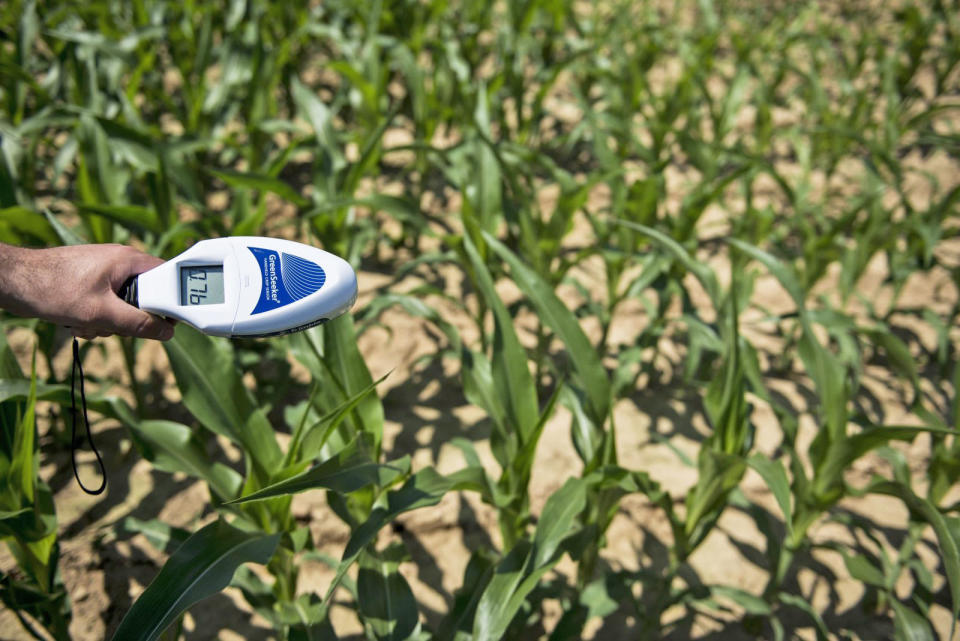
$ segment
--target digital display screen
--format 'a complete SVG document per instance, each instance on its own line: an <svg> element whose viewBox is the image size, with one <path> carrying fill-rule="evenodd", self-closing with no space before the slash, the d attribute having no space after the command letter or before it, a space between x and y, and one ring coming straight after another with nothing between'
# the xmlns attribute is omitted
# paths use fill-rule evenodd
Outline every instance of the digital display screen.
<svg viewBox="0 0 960 641"><path fill-rule="evenodd" d="M223 269L222 265L212 265L208 266L180 266L180 305L193 305L219 304L224 302L224 290Z"/></svg>

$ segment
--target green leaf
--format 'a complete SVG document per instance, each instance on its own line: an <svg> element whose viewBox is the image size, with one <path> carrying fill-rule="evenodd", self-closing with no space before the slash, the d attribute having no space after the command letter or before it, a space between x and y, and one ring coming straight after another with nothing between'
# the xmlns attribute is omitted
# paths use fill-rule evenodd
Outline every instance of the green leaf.
<svg viewBox="0 0 960 641"><path fill-rule="evenodd" d="M800 283L792 269L770 254L739 239L731 238L726 241L752 258L764 265L785 289L792 299L798 311L805 310L805 295Z"/></svg>
<svg viewBox="0 0 960 641"><path fill-rule="evenodd" d="M950 587L952 620L950 638L952 638L955 631L957 619L960 614L960 540L951 524L935 505L928 500L915 494L910 487L898 482L882 480L871 484L868 488L869 492L885 494L900 498L913 513L917 514L932 527L937 538L947 581Z"/></svg>
<svg viewBox="0 0 960 641"><path fill-rule="evenodd" d="M704 523L711 518L717 516L724 506L724 500L728 494L739 482L745 470L746 464L741 457L703 448L698 459L699 476L696 484L689 493L685 529L686 533L692 540L697 541L699 537L697 533L702 533Z"/></svg>
<svg viewBox="0 0 960 641"><path fill-rule="evenodd" d="M402 641L408 638L418 624L418 606L411 589L405 578L397 570L406 553L402 543L397 543L380 552L369 552L361 556L357 581L358 609L363 622L370 626L378 640L387 641Z"/></svg>
<svg viewBox="0 0 960 641"><path fill-rule="evenodd" d="M182 323L177 326L175 337L164 343L184 404L205 427L240 444L257 466L261 477L266 479L281 461L282 454L274 436L274 432L263 411L258 408L249 390L243 385L229 340L207 336Z"/></svg>
<svg viewBox="0 0 960 641"><path fill-rule="evenodd" d="M868 328L862 327L857 330L866 336L877 345L883 349L894 368L907 378L911 383L916 391L920 383L915 361L907 345L887 328Z"/></svg>
<svg viewBox="0 0 960 641"><path fill-rule="evenodd" d="M66 591L60 583L50 592L42 590L34 583L28 580L17 581L11 574L3 573L0 577L0 601L13 613L27 613L38 621L46 621L49 625L50 635L41 635L38 631L29 637L24 634L18 635L14 629L10 629L14 634L13 638L30 638L44 639L52 637L60 639L69 638L68 624L69 620L69 599ZM25 616L21 621L26 621Z"/></svg>
<svg viewBox="0 0 960 641"><path fill-rule="evenodd" d="M494 231L497 220L502 211L502 185L501 170L493 146L487 142L491 139L488 98L486 88L482 83L477 93L476 109L474 119L477 130L481 135L476 137L472 143L474 160L472 175L473 182L465 190L467 195L475 204L481 229L487 232Z"/></svg>
<svg viewBox="0 0 960 641"><path fill-rule="evenodd" d="M68 228L62 223L49 210L44 209L43 213L48 222L55 232L63 245L79 245L88 242L79 236L73 231Z"/></svg>
<svg viewBox="0 0 960 641"><path fill-rule="evenodd" d="M521 587L525 578L530 577L535 568L529 568L529 559L532 548L531 542L524 539L517 543L497 566L478 603L474 619L472 638L478 641L501 639L516 613L523 603L523 599L533 587L532 584L524 590ZM548 568L544 568L543 572L537 573L534 577L536 582ZM522 597L514 602L513 596L519 593Z"/></svg>
<svg viewBox="0 0 960 641"><path fill-rule="evenodd" d="M292 602L282 603L279 608L282 614L280 626L290 625L290 632L287 641L317 641L336 638L335 632L330 621L328 610L316 594L301 594Z"/></svg>
<svg viewBox="0 0 960 641"><path fill-rule="evenodd" d="M358 347L351 314L345 314L323 325L324 341L324 361L338 383L342 388L345 399L360 395L353 413L358 419L358 428L372 437L374 444L374 452L378 456L383 434L384 416L382 402L376 394L361 394L375 382Z"/></svg>
<svg viewBox="0 0 960 641"><path fill-rule="evenodd" d="M437 641L452 641L470 633L477 605L485 588L493 575L496 564L491 552L482 548L473 550L464 572L464 577L460 587L454 595L454 601L447 615L442 621L437 631L436 637Z"/></svg>
<svg viewBox="0 0 960 641"><path fill-rule="evenodd" d="M870 560L862 555L843 552L844 563L851 576L859 581L878 588L883 589L887 589L886 580L882 571L870 563Z"/></svg>
<svg viewBox="0 0 960 641"><path fill-rule="evenodd" d="M572 413L571 433L574 446L579 456L589 468L600 462L599 458L603 448L605 434L602 425L597 425L588 414L586 407L586 399L571 387L563 386L561 390L561 400L563 404Z"/></svg>
<svg viewBox="0 0 960 641"><path fill-rule="evenodd" d="M130 230L138 232L146 231L158 234L163 232L164 228L155 210L146 207L130 205L109 205L79 204L77 209L81 212L101 216L121 225Z"/></svg>
<svg viewBox="0 0 960 641"><path fill-rule="evenodd" d="M563 551L562 544L571 534L576 525L576 519L586 506L587 496L587 484L581 479L569 478L563 486L549 497L540 516L539 522L532 541L521 540L498 565L478 604L473 629L473 636L476 641L500 639L525 600L544 574L559 561Z"/></svg>
<svg viewBox="0 0 960 641"><path fill-rule="evenodd" d="M44 215L21 206L16 206L0 209L0 239L12 244L23 244L25 238L34 239L48 245L56 245L59 240L56 232Z"/></svg>
<svg viewBox="0 0 960 641"><path fill-rule="evenodd" d="M327 441L329 435L359 403L389 376L389 372L354 395L323 416L311 425L302 430L302 444L299 448L299 452L295 451L296 443L300 442L299 430L295 434L288 453L288 464L291 460L291 455L299 460L311 460L320 454Z"/></svg>
<svg viewBox="0 0 960 641"><path fill-rule="evenodd" d="M712 269L704 263L695 260L679 242L656 229L629 221L620 219L612 219L617 223L638 231L655 241L677 260L684 268L695 276L704 288L715 308L719 309L721 298L720 286Z"/></svg>
<svg viewBox="0 0 960 641"><path fill-rule="evenodd" d="M519 435L522 442L526 442L537 424L539 414L535 386L527 364L526 352L520 344L510 315L496 291L490 274L469 237L464 237L464 248L474 271L477 286L494 315L492 370L495 392L505 406L506 416Z"/></svg>
<svg viewBox="0 0 960 641"><path fill-rule="evenodd" d="M57 531L57 523L55 507L52 493L48 485L41 481L37 483L34 502L30 505L14 510L0 510L0 536L6 536L14 539L24 546L32 544L43 544L44 540L54 539ZM10 498L8 494L4 502L11 503Z"/></svg>
<svg viewBox="0 0 960 641"><path fill-rule="evenodd" d="M894 614L894 641L934 641L935 637L929 622L925 617L893 598L891 604Z"/></svg>
<svg viewBox="0 0 960 641"><path fill-rule="evenodd" d="M385 500L375 507L368 519L359 525L351 534L334 578L323 601L327 604L351 565L375 538L380 529L404 512L437 504L448 491L473 487L475 482L475 477L444 477L431 468L425 468L408 479L401 488L387 492Z"/></svg>
<svg viewBox="0 0 960 641"><path fill-rule="evenodd" d="M587 408L591 419L596 425L603 425L609 412L611 400L611 391L609 378L594 347L586 336L573 313L559 299L548 284L535 272L523 263L517 256L490 234L484 232L484 239L490 248L509 264L513 280L533 304L541 321L553 330L560 339L568 352L578 376L577 380L586 392L588 400Z"/></svg>
<svg viewBox="0 0 960 641"><path fill-rule="evenodd" d="M775 498L782 512L788 536L792 533L793 512L791 506L791 498L789 482L784 466L781 462L756 453L747 459L747 464L760 474Z"/></svg>
<svg viewBox="0 0 960 641"><path fill-rule="evenodd" d="M518 478L528 478L533 466L537 446L546 424L553 414L556 404L562 393L563 383L562 380L555 388L542 411L535 427L528 439L520 448L516 456L510 463L511 468L516 471Z"/></svg>
<svg viewBox="0 0 960 641"><path fill-rule="evenodd" d="M744 609L747 614L759 616L769 616L772 611L770 605L763 599L744 590L730 586L723 586L719 585L710 587L710 591L713 596L720 597L728 599Z"/></svg>
<svg viewBox="0 0 960 641"><path fill-rule="evenodd" d="M214 493L223 501L236 497L243 482L242 477L235 471L219 462L213 462L208 455L204 444L189 427L172 421L158 420L147 420L129 425L139 448L143 454L156 468L170 473L183 472L207 482Z"/></svg>
<svg viewBox="0 0 960 641"><path fill-rule="evenodd" d="M156 519L145 521L129 515L116 528L118 535L122 538L136 534L143 534L156 549L171 554L187 540L192 535L189 531L182 528L175 527Z"/></svg>
<svg viewBox="0 0 960 641"><path fill-rule="evenodd" d="M25 380L23 372L17 360L16 355L9 345L5 332L0 332L0 388L9 382L8 379ZM0 403L7 399L0 395ZM29 394L29 387L26 392Z"/></svg>
<svg viewBox="0 0 960 641"><path fill-rule="evenodd" d="M727 314L723 321L725 338L723 356L723 376L715 376L709 385L704 400L704 405L714 431L709 440L709 446L730 455L743 455L750 446L750 434L748 418L748 410L745 395L746 387L740 355L741 346L736 298L736 276L735 274L725 308Z"/></svg>
<svg viewBox="0 0 960 641"><path fill-rule="evenodd" d="M207 171L221 180L228 185L236 188L251 189L273 193L291 202L300 207L307 207L310 201L301 195L288 184L277 178L264 174L223 169L216 170L208 167Z"/></svg>
<svg viewBox="0 0 960 641"><path fill-rule="evenodd" d="M365 433L369 435L374 446L374 459L378 456L383 427L383 406L377 394L363 394L373 383L373 379L357 347L357 341L352 318L349 314L345 314L325 324L287 337L294 356L308 368L314 378L317 400L314 404L318 411L329 413L331 408L339 408L353 399L357 400L346 416L335 419L344 423L337 433L332 428L310 438L309 451L310 455L333 434L337 434L336 442L340 448L357 433Z"/></svg>
<svg viewBox="0 0 960 641"><path fill-rule="evenodd" d="M831 444L844 438L848 417L847 407L849 395L849 385L846 379L844 368L835 355L821 345L808 323L804 323L803 333L797 347L799 356L803 362L807 374L813 380L817 390L825 429L821 431L811 448L811 457L816 464L822 461Z"/></svg>
<svg viewBox="0 0 960 641"><path fill-rule="evenodd" d="M232 500L227 504L236 504L302 492L311 489L322 488L345 494L380 482L382 474L389 466L373 463L366 454L357 450L356 445L352 445L330 459L298 475L263 488L249 495Z"/></svg>
<svg viewBox="0 0 960 641"><path fill-rule="evenodd" d="M291 83L292 94L298 113L310 124L316 135L319 142L329 153L333 153L337 148L336 140L332 126L333 115L330 110L317 96L313 91L294 78Z"/></svg>
<svg viewBox="0 0 960 641"><path fill-rule="evenodd" d="M603 619L612 614L619 608L619 603L611 593L609 584L612 577L606 576L593 581L586 586L580 596L580 602L587 607L587 618L599 618Z"/></svg>
<svg viewBox="0 0 960 641"><path fill-rule="evenodd" d="M222 520L218 520L197 531L178 548L123 618L113 637L117 641L151 641L159 637L167 627L192 605L219 592L228 585L236 569L246 562L267 563L279 540L280 534L266 535L241 531Z"/></svg>
<svg viewBox="0 0 960 641"><path fill-rule="evenodd" d="M795 607L805 613L811 620L814 624L814 631L816 635L817 641L828 641L830 633L825 623L820 615L812 605L802 596L781 592L778 596L779 600L786 605Z"/></svg>
<svg viewBox="0 0 960 641"><path fill-rule="evenodd" d="M28 395L23 408L23 413L15 428L13 447L10 457L11 462L4 494L12 493L15 497L22 496L26 505L32 504L35 499L37 480L36 435L35 412L37 396L36 363L36 352L34 352L33 363ZM14 509L24 506L19 500Z"/></svg>
<svg viewBox="0 0 960 641"><path fill-rule="evenodd" d="M576 517L586 507L586 483L580 479L570 478L548 498L540 515L533 541L534 553L533 559L535 567L540 567L554 560L562 542L570 533L576 522Z"/></svg>
<svg viewBox="0 0 960 641"><path fill-rule="evenodd" d="M461 354L461 373L464 395L469 402L485 410L489 416L498 432L503 435L510 435L511 431L507 423L506 409L497 392L490 362L483 353L464 348ZM501 465L506 468L519 449L513 439L508 438L503 441L504 447L493 447L494 454Z"/></svg>
<svg viewBox="0 0 960 641"><path fill-rule="evenodd" d="M869 452L894 440L911 441L918 435L926 431L939 432L939 428L927 428L908 426L871 426L870 428L839 440L828 451L825 457L816 468L815 485L816 490L821 492L840 482L844 471L855 461Z"/></svg>

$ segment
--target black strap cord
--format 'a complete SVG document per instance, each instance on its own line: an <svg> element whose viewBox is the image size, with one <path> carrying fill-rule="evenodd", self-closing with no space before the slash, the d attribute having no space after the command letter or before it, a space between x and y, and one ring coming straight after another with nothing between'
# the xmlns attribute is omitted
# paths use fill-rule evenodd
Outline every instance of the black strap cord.
<svg viewBox="0 0 960 641"><path fill-rule="evenodd" d="M87 414L87 406L84 387L84 376L80 357L78 339L73 337L73 366L71 372L71 412L72 416L71 441L71 461L74 475L81 489L89 495L99 495L105 490L107 481L105 468L102 458L93 441ZM83 422L85 426L88 444L96 456L102 480L99 487L93 490L85 486L79 476L76 463L77 441L76 434L77 418L75 384L75 375L79 370L80 391L82 406Z"/></svg>

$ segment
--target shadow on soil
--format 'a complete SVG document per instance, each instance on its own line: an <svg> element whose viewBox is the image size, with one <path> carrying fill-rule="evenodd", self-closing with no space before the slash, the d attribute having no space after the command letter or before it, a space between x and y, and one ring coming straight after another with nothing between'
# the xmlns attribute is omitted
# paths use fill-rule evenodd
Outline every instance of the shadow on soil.
<svg viewBox="0 0 960 641"><path fill-rule="evenodd" d="M428 451L435 463L443 446L456 436L476 442L490 438L490 423L485 418L469 426L457 417L455 410L468 404L459 380L446 374L439 356L415 366L409 378L390 390L383 399L387 417L402 426L386 458ZM636 596L623 595L619 608L604 619L592 638L616 641L639 638L729 640L769 638L775 633L765 621L749 618L730 622L722 615L699 608L664 629L651 631L642 614L656 609L654 601L663 590L655 581L666 574L670 543L659 539L641 521L633 522L644 533L643 544L636 557L644 559L643 578L633 577L625 586L627 593L635 590ZM894 630L889 618L876 615L876 594L868 590L854 603L836 590L837 578L831 569L807 553L799 556L783 585L783 593L800 596L809 595L810 587L802 587L797 575L802 571L814 572L817 584L826 586L827 603L820 613L827 630L851 632L860 638L890 638ZM660 441L681 437L700 443L707 436L694 425L704 412L701 397L678 382L655 383L635 392L629 400L647 416ZM132 545L128 557L109 547L101 548L99 561L111 607L104 613L109 638L132 603L128 593L133 582L144 586L156 575L157 567L144 551ZM246 639L268 639L274 632L251 623L249 614L236 607L223 593L194 607L195 628L185 634L189 641L214 638L218 630L228 627ZM67 526L64 536L70 538L104 517L130 493L132 467L140 457L108 455L106 460L111 478L106 495ZM393 531L403 540L421 579L442 597L449 609L455 596L443 587L444 576L434 552L413 532L397 522ZM129 514L145 520L155 517L169 500L188 487L190 481L176 481L162 472L151 471L155 490ZM449 535L462 537L465 549L495 548L492 540L469 503L460 499L457 523ZM719 526L716 533L725 537L746 562L766 571L770 564L763 540L753 542ZM809 614L796 607L778 606L777 617L786 638L810 636L814 627ZM773 391L773 402L795 417L808 410L817 402L812 391L798 383L790 397ZM780 517L755 504L742 511L756 521L762 520L776 542L786 537ZM861 388L855 402L865 412L882 419L884 402L868 389ZM58 452L58 471L50 482L56 491L72 481L68 453ZM125 430L110 429L96 435L105 453L116 452ZM445 613L419 604L426 626L436 630ZM706 588L692 567L684 564L678 573L687 586ZM877 528L892 546L898 546L906 535L905 529ZM949 594L943 589L935 598L949 609ZM282 382L287 372L277 372L277 380Z"/></svg>
<svg viewBox="0 0 960 641"><path fill-rule="evenodd" d="M96 525L126 501L135 485L150 483L152 488L133 509L123 515L146 521L156 518L170 500L193 485L194 480L175 480L172 475L156 470L148 471L149 480L133 469L141 457L135 452L120 455L121 441L127 437L127 430L117 427L101 430L94 426L94 436L103 457L108 477L107 487L100 499L61 526L60 538L65 549L76 539L79 545L89 545L79 540L91 537L90 528L97 528L92 548L93 558L76 558L75 562L82 567L101 569L108 606L101 614L105 627L105 638L110 639L133 603L130 593L134 585L147 586L159 572L159 567L140 545L149 546L144 540L131 539L128 546L118 546L118 542L132 537L134 533L122 531L123 518L115 525ZM193 641L215 638L220 629L229 628L247 639L267 639L273 634L272 630L250 624L250 614L241 610L227 597L221 594L204 601L193 608L194 630L185 633L186 639ZM60 450L47 454L56 464L56 471L50 481L51 487L61 490L74 481L69 452ZM95 487L100 481L89 473L90 465L83 465L81 473L86 485ZM113 531L118 538L107 537L106 541L100 540L101 535ZM66 553L63 563L77 555ZM68 575L73 569L63 568Z"/></svg>

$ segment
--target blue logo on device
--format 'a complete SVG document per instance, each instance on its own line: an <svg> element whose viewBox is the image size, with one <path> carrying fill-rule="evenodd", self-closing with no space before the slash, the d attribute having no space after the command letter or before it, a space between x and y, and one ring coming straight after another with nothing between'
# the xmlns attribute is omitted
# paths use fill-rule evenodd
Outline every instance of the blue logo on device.
<svg viewBox="0 0 960 641"><path fill-rule="evenodd" d="M313 262L294 255L256 247L248 247L258 261L262 275L262 285L260 299L251 314L256 314L275 309L306 297L320 289L325 281L325 272L320 266Z"/></svg>

